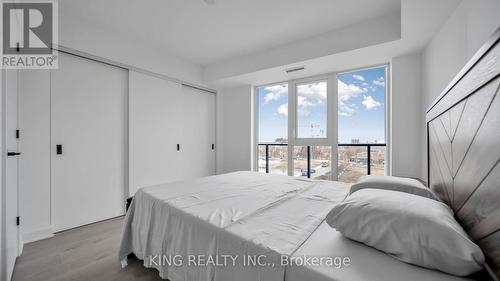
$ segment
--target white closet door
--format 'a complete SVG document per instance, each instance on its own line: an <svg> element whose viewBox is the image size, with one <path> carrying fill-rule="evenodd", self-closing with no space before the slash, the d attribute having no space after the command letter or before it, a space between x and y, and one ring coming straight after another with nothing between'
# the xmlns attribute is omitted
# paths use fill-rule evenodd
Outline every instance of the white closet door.
<svg viewBox="0 0 500 281"><path fill-rule="evenodd" d="M4 78L5 88L3 110L5 110L1 119L4 119L5 129L4 134L5 148L2 149L2 153L10 153L11 156L5 156L4 180L3 184L5 187L5 206L3 210L5 213L5 230L3 234L5 237L5 254L6 278L10 281L16 260L20 252L19 228L16 223L16 218L18 215L18 160L20 156L11 153L18 153L18 141L15 133L18 128L18 70L6 70ZM2 276L5 273L1 272Z"/></svg>
<svg viewBox="0 0 500 281"><path fill-rule="evenodd" d="M124 203L126 188L127 150L127 70L75 56L60 53L59 69L51 71L51 147L52 213L54 231L59 231L118 216L124 214ZM62 145L61 155L57 150L57 145Z"/></svg>
<svg viewBox="0 0 500 281"><path fill-rule="evenodd" d="M181 138L180 131L182 120L182 112L186 109L182 107L181 85L173 82L136 72L130 71L129 81L130 103L130 130L129 134L130 150L130 195L133 195L138 188L183 179L182 171L189 168L181 166L180 155L184 148ZM177 144L180 144L180 151L177 151Z"/></svg>
<svg viewBox="0 0 500 281"><path fill-rule="evenodd" d="M187 86L182 86L183 115L182 128L183 141L182 158L185 168L183 172L186 178L190 178L207 176L215 174L215 94L200 90Z"/></svg>

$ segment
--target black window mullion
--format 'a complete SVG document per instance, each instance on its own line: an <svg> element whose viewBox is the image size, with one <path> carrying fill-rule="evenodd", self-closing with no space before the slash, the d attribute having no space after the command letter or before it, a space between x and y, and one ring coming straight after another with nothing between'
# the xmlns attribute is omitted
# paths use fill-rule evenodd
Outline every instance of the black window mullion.
<svg viewBox="0 0 500 281"><path fill-rule="evenodd" d="M371 173L371 146L369 145L367 145L367 175L370 175Z"/></svg>
<svg viewBox="0 0 500 281"><path fill-rule="evenodd" d="M311 146L307 146L307 178L310 178L311 176Z"/></svg>
<svg viewBox="0 0 500 281"><path fill-rule="evenodd" d="M269 146L267 143L265 146L265 159L266 163L265 165L266 169L266 173L269 173Z"/></svg>

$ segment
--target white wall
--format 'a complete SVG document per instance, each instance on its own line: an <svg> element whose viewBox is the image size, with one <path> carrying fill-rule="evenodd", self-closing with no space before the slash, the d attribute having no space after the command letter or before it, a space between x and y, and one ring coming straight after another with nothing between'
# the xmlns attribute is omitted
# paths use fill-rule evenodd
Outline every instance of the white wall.
<svg viewBox="0 0 500 281"><path fill-rule="evenodd" d="M186 60L181 59L141 42L127 36L126 32L120 34L108 31L104 27L98 26L93 23L76 18L67 16L64 12L64 5L63 1L60 2L59 35L59 45L105 58L144 69L188 82L202 85L202 67Z"/></svg>
<svg viewBox="0 0 500 281"><path fill-rule="evenodd" d="M500 0L463 0L454 12L440 30L432 39L423 52L422 63L422 89L423 93L422 108L422 112L426 112L428 107L475 53L500 25ZM426 164L426 149L423 149L422 164L422 178L426 179L427 175ZM425 128L425 121L420 127Z"/></svg>
<svg viewBox="0 0 500 281"><path fill-rule="evenodd" d="M235 76L254 72L275 67L281 67L285 65L303 62L303 61L367 47L401 39L401 14L399 9L396 11L388 11L388 14L383 17L373 19L354 24L343 28L333 30L324 34L307 38L293 43L271 48L255 53L222 61L216 62L205 67L205 79L208 81L214 81Z"/></svg>
<svg viewBox="0 0 500 281"><path fill-rule="evenodd" d="M423 53L423 77L424 109L426 109L475 53L500 25L500 0L463 0L454 12L440 30L433 38L426 48Z"/></svg>
<svg viewBox="0 0 500 281"><path fill-rule="evenodd" d="M394 58L392 59L391 68L391 101L390 105L391 109L391 139L390 143L391 153L391 168L393 176L400 176L420 178L421 174L422 140L422 129L421 125L424 117L420 106L422 97L421 92L421 55L417 53Z"/></svg>
<svg viewBox="0 0 500 281"><path fill-rule="evenodd" d="M238 87L223 89L218 91L216 105L216 131L217 141L216 168L217 174L243 170L251 170L252 154L252 114L252 87L248 85Z"/></svg>

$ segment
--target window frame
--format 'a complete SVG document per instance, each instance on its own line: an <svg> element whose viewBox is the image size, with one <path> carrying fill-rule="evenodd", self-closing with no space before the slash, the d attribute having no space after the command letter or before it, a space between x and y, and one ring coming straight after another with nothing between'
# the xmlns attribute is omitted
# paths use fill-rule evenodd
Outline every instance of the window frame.
<svg viewBox="0 0 500 281"><path fill-rule="evenodd" d="M333 88L338 84L334 80L334 74L330 72L330 74L313 76L299 79L291 80L289 86L289 123L291 120L293 124L289 124L289 128L292 127L291 136L289 130L289 139L293 141L294 145L332 145L335 140L335 132L332 131L331 118L337 119L333 113L335 109L334 99L336 102L336 97L334 97L336 92ZM297 101L298 97L297 92L297 86L309 83L319 82L326 81L327 85L326 124L326 138L298 138L298 112Z"/></svg>

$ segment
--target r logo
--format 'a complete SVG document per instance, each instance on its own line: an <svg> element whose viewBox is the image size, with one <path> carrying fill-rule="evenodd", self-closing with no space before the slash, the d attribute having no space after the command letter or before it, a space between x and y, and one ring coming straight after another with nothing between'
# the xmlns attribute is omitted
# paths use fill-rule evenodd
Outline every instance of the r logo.
<svg viewBox="0 0 500 281"><path fill-rule="evenodd" d="M3 33L3 55L52 54L53 34L53 3L49 2L8 2L2 3Z"/></svg>

